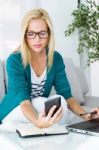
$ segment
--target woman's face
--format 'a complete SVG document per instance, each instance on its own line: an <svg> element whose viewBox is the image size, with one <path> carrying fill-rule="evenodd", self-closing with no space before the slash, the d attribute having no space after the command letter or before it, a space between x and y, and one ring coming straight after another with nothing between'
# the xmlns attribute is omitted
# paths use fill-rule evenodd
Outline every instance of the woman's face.
<svg viewBox="0 0 99 150"><path fill-rule="evenodd" d="M30 49L31 50L37 53L39 53L43 50L45 49L48 44L49 35L48 28L46 22L42 19L33 19L35 20L31 20L29 23L26 34L26 40Z"/></svg>

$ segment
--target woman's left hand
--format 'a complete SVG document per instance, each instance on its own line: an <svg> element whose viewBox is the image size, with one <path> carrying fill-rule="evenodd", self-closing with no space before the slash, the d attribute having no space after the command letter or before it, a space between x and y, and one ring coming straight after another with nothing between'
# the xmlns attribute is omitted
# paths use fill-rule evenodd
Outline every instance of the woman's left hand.
<svg viewBox="0 0 99 150"><path fill-rule="evenodd" d="M83 117L87 120L90 120L99 118L99 108L95 108L90 111L92 112L87 114Z"/></svg>

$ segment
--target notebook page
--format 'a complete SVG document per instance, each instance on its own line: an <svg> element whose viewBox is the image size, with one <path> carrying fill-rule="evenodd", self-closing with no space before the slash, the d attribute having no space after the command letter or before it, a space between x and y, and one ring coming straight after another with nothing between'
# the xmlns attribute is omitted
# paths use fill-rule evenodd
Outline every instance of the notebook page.
<svg viewBox="0 0 99 150"><path fill-rule="evenodd" d="M42 129L46 134L55 134L68 133L68 131L65 126L57 125L59 124L55 124L50 127Z"/></svg>
<svg viewBox="0 0 99 150"><path fill-rule="evenodd" d="M39 128L35 126L31 123L21 123L17 128L17 130L21 135L22 136L36 135L42 135L46 133Z"/></svg>

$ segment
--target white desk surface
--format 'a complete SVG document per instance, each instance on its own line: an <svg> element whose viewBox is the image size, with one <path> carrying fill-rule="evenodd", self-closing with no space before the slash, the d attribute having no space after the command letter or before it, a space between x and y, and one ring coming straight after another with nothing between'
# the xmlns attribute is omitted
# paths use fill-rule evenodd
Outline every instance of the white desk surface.
<svg viewBox="0 0 99 150"><path fill-rule="evenodd" d="M11 150L94 150L99 150L99 137L92 136L76 133L69 132L69 134L65 135L49 136L41 137L25 138L26 139L21 138L15 133L1 132L0 130L0 150L4 150L8 149Z"/></svg>

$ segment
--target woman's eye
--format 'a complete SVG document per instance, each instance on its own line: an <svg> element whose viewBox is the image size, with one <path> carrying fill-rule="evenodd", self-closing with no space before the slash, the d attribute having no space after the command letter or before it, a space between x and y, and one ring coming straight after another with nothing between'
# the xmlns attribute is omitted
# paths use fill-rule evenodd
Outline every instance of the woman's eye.
<svg viewBox="0 0 99 150"><path fill-rule="evenodd" d="M41 35L45 35L47 33L45 32L40 32Z"/></svg>
<svg viewBox="0 0 99 150"><path fill-rule="evenodd" d="M28 36L33 36L35 34L33 33L27 33Z"/></svg>

